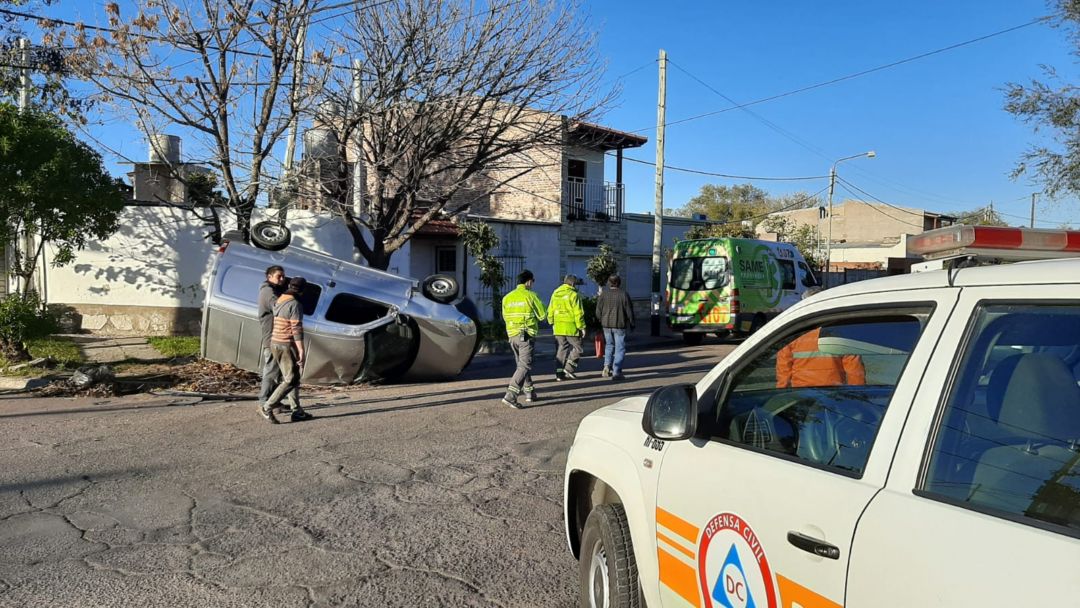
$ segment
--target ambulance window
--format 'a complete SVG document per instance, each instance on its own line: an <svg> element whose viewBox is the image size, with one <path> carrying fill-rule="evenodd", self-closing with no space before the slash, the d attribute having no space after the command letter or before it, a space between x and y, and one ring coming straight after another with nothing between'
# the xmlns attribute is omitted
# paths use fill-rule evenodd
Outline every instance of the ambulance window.
<svg viewBox="0 0 1080 608"><path fill-rule="evenodd" d="M727 259L723 257L707 257L701 259L701 274L704 285L704 289L716 289L725 285L727 281Z"/></svg>
<svg viewBox="0 0 1080 608"><path fill-rule="evenodd" d="M683 290L691 289L692 284L694 280L694 258L680 258L673 260L670 283L672 288Z"/></svg>
<svg viewBox="0 0 1080 608"><path fill-rule="evenodd" d="M1080 534L1080 331L1080 308L1076 305L1051 305L988 304L980 307L975 318L973 334L940 419L930 453L928 471L920 493L994 515L1054 529L1064 528L1072 535Z"/></svg>
<svg viewBox="0 0 1080 608"><path fill-rule="evenodd" d="M850 315L787 333L765 348L748 364L735 372L717 413L712 433L714 439L857 477L862 475L879 426L906 363L920 335L928 310L850 318Z"/></svg>
<svg viewBox="0 0 1080 608"><path fill-rule="evenodd" d="M804 287L818 287L820 284L816 277L807 264L803 262L799 262L798 264L802 278L801 281Z"/></svg>
<svg viewBox="0 0 1080 608"><path fill-rule="evenodd" d="M781 272L782 290L794 290L796 286L795 268L793 262L789 260L778 260L779 267Z"/></svg>

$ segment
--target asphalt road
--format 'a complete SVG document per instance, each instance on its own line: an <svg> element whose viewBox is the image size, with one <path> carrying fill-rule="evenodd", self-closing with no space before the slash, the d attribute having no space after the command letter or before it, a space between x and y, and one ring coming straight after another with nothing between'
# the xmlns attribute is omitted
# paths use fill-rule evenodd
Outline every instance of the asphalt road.
<svg viewBox="0 0 1080 608"><path fill-rule="evenodd" d="M532 409L513 410L497 402L511 370L507 364L468 370L457 382L387 386L318 395L307 401L317 420L272 426L257 416L255 402L212 403L147 395L107 399L34 399L0 396L0 605L5 607L222 606L359 606L546 607L575 605L577 564L565 546L561 505L564 459L580 418L600 406L674 382L697 380L734 347L713 343L696 348L676 348L627 355L627 381L617 384L599 377L597 359L586 359L584 379L554 384L551 363L540 363L536 377L540 400Z"/></svg>

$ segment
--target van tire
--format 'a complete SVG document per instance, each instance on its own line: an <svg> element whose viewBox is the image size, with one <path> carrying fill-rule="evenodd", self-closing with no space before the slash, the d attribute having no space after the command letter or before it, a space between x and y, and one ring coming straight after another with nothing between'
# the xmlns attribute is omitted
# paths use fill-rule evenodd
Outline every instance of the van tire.
<svg viewBox="0 0 1080 608"><path fill-rule="evenodd" d="M279 251L286 248L291 243L291 233L290 229L281 223L270 221L263 221L254 225L251 230L251 240L253 244L262 249L273 251Z"/></svg>
<svg viewBox="0 0 1080 608"><path fill-rule="evenodd" d="M688 346L698 346L702 344L705 334L697 332L683 332L682 337L684 344Z"/></svg>
<svg viewBox="0 0 1080 608"><path fill-rule="evenodd" d="M452 276L441 274L428 276L422 283L422 292L425 296L436 302L444 304L448 304L455 300L459 294L460 288L457 280Z"/></svg>
<svg viewBox="0 0 1080 608"><path fill-rule="evenodd" d="M638 608L643 607L636 563L627 518L621 504L602 504L593 508L586 521L583 532L579 564L579 605L583 607L606 606L613 608Z"/></svg>
<svg viewBox="0 0 1080 608"><path fill-rule="evenodd" d="M752 321L751 326L749 330L748 335L753 335L763 327L767 322L767 320L765 316L759 313L760 314L755 315Z"/></svg>

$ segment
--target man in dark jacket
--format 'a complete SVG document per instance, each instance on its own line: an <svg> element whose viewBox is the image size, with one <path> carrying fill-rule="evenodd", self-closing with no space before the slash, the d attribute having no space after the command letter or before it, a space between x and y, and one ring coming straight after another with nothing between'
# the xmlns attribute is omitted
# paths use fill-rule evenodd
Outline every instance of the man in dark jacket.
<svg viewBox="0 0 1080 608"><path fill-rule="evenodd" d="M621 288L621 279L617 274L608 277L607 286L598 297L596 305L596 315L603 329L606 346L603 371L602 375L617 380L623 379L622 365L625 354L625 337L628 330L633 330L635 324L632 305L628 296Z"/></svg>
<svg viewBox="0 0 1080 608"><path fill-rule="evenodd" d="M259 397L259 404L261 411L280 379L280 371L278 366L271 356L270 345L273 327L273 307L279 297L286 289L284 271L281 265L272 265L266 269L266 279L260 286L257 303L258 307L257 316L262 330L261 352L262 376Z"/></svg>

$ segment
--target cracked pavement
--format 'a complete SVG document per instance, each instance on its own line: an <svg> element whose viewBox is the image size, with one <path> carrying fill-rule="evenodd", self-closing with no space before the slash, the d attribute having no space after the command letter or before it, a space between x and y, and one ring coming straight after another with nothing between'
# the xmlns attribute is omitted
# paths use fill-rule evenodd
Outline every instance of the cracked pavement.
<svg viewBox="0 0 1080 608"><path fill-rule="evenodd" d="M615 383L599 378L599 360L585 359L583 379L555 384L547 360L535 366L540 402L520 412L497 403L511 371L510 364L468 371L454 382L373 387L313 395L303 402L317 418L305 423L268 425L257 415L254 401L224 403L148 395L105 399L36 399L18 395L0 396L0 603L0 607L222 606L227 607L435 606L488 607L574 606L577 590L577 564L564 543L561 479L567 451L580 418L602 405L678 381L695 381L733 348L729 345L709 345L628 354L626 382Z"/></svg>

